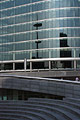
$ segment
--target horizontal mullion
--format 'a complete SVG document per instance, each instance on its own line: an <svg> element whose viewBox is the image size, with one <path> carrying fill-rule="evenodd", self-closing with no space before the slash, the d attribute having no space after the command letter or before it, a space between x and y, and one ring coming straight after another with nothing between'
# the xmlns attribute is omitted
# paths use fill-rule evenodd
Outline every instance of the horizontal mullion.
<svg viewBox="0 0 80 120"><path fill-rule="evenodd" d="M34 42L39 40L39 41L52 40L52 39L55 40L67 39L65 38L70 39L80 39L80 37L60 37L58 38L52 38L40 39L36 40L38 39L32 40L28 40L15 42L4 43L0 44L1 45L10 45L8 44L12 45L10 44L16 44L29 42Z"/></svg>
<svg viewBox="0 0 80 120"><path fill-rule="evenodd" d="M52 30L56 30L59 29L57 30L62 29L71 29L69 28L74 29L80 29L80 27L60 27L56 28L50 28L46 29L34 30L22 32L18 32L9 34L5 34L1 35L0 36L8 36L21 34L30 33L42 31Z"/></svg>
<svg viewBox="0 0 80 120"><path fill-rule="evenodd" d="M22 23L12 24L13 25L0 26L0 28L4 28L9 27L22 25L26 24L30 24L33 23L46 21L57 20L70 19L80 19L80 17L60 17L58 18L52 18L46 19L35 21L26 22Z"/></svg>
<svg viewBox="0 0 80 120"><path fill-rule="evenodd" d="M10 0L3 0L5 1L1 1L0 3L3 3L8 1ZM46 0L41 0L44 1Z"/></svg>
<svg viewBox="0 0 80 120"><path fill-rule="evenodd" d="M6 17L0 18L0 20L4 19L11 18L18 16L21 16L29 14L40 13L46 11L50 10L48 11L53 10L58 10L71 9L78 9L79 8L80 10L80 7L64 7L60 8L52 8L43 10L32 12L25 13L16 15Z"/></svg>
<svg viewBox="0 0 80 120"><path fill-rule="evenodd" d="M68 49L66 50L71 49L77 49L78 48L79 50L80 47L60 47L58 48L44 48L36 49L24 50L20 50L16 51L18 50L12 51L0 52L1 53L14 53L19 52L17 53L22 52L28 52L33 51L34 53L34 51L47 50L63 50L64 48L64 50Z"/></svg>
<svg viewBox="0 0 80 120"><path fill-rule="evenodd" d="M42 3L50 0L44 0L42 1L41 1L30 3L17 6L13 7L7 8L0 10L1 12L4 11L13 9L22 7L32 5L39 3Z"/></svg>

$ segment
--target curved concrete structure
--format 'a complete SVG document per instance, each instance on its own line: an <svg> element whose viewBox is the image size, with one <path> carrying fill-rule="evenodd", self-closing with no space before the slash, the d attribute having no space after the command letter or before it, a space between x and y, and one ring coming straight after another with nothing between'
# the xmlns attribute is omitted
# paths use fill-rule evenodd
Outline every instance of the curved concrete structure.
<svg viewBox="0 0 80 120"><path fill-rule="evenodd" d="M80 120L80 104L77 104L77 101L80 101L80 98L79 100L75 99L75 101L76 102L72 102L68 100L73 98L69 98L62 100L56 100L45 98L47 99L41 98L31 98L26 101L0 101L0 119L3 120ZM74 99L72 100L74 101Z"/></svg>
<svg viewBox="0 0 80 120"><path fill-rule="evenodd" d="M43 93L49 94L62 96L65 97L75 97L80 98L80 82L78 81L71 81L67 80L55 79L46 78L34 77L25 76L13 75L0 75L0 88L11 89L19 90L28 91Z"/></svg>
<svg viewBox="0 0 80 120"><path fill-rule="evenodd" d="M80 120L80 82L78 81L74 81L58 79L54 79L37 77L24 76L16 75L4 74L0 74L0 119L3 120ZM57 98L57 101L56 99L49 99L52 98ZM29 92L32 92L32 96L30 96L31 93ZM26 95L26 94L28 94L27 98ZM62 100L58 100L59 99L64 99ZM44 96L46 98L43 98ZM35 98L30 98L33 97ZM34 94L35 92L35 96ZM13 93L13 97L12 95ZM38 93L38 97L37 95ZM26 100L25 98L26 96ZM42 98L40 98L41 96ZM53 97L54 96L56 97Z"/></svg>

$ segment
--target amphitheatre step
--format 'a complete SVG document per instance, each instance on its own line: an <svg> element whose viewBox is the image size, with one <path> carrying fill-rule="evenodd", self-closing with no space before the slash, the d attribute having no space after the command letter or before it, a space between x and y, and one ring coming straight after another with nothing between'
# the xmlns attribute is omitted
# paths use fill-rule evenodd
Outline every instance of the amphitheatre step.
<svg viewBox="0 0 80 120"><path fill-rule="evenodd" d="M80 99L74 98L65 98L62 100L66 101L70 101L71 102L80 104Z"/></svg>
<svg viewBox="0 0 80 120"><path fill-rule="evenodd" d="M70 106L69 106L65 104L61 104L61 103L59 104L58 101L56 102L52 100L50 100L48 101L49 100L41 99L40 100L37 98L37 99L33 99L33 102L32 99L30 101L32 101L33 104L39 103L39 104L46 104L51 106L54 106L59 108L61 107L61 109L63 108L64 109L64 113L65 111L70 113L68 113L68 116L69 114L74 114L70 116L75 116L73 117L74 120L76 119L80 119L80 110L79 109L77 109ZM45 102L41 101L44 100ZM57 103L55 104L55 103ZM56 105L56 104L58 104ZM47 101L47 102L46 101ZM31 102L30 102L31 103Z"/></svg>
<svg viewBox="0 0 80 120"><path fill-rule="evenodd" d="M48 101L42 102L45 104L46 103L46 104L50 104L54 103L55 102L57 104L59 104L62 105L60 104L70 106L72 108L80 109L80 104L76 103L72 103L71 101L67 101L57 100L54 100L50 101L50 103ZM16 105L16 103L11 103L13 104L7 103L8 104L4 103L0 103L0 106L5 107L8 105L8 107L11 106L17 106L15 105L20 106L25 106L25 104L24 103L20 104L19 101ZM39 100L35 101L30 100L30 102L28 100L27 104L29 102L29 105L31 103L32 105L34 101L35 104L35 102L39 102L37 101ZM45 102L48 102L48 103L47 103ZM40 101L41 103L41 100Z"/></svg>
<svg viewBox="0 0 80 120"><path fill-rule="evenodd" d="M29 110L31 111L33 108L33 111L37 112L34 110L40 111L38 112L42 111L42 114L44 109L45 113L45 114L49 116L51 115L51 114L55 116L58 120L60 120L61 117L61 120L73 120L69 117L67 116L69 115L64 114L64 110L63 110L49 106L41 105L31 105L33 104L29 105L31 104L26 105L25 103L25 107L27 108L22 107L19 107L19 105L17 111L19 109L24 110L24 108L26 112L26 110L30 111ZM6 106L2 107L5 109L3 110L6 110L10 108L10 109L14 109L15 108L16 110L16 107L12 106L14 107L8 106L4 107ZM32 109L30 109L31 106ZM28 106L29 107L27 107L27 106ZM35 110L35 108L36 108L36 109ZM1 110L2 112L2 109ZM53 119L52 118L52 120L53 120ZM49 114L50 114L50 115L49 115Z"/></svg>
<svg viewBox="0 0 80 120"><path fill-rule="evenodd" d="M23 118L23 120L25 119L25 120L47 120L40 116L40 114L36 114L35 112L32 112L32 111L26 111L26 112L24 112L20 110L4 110L2 109L2 111L0 111L0 116L5 115L6 112L6 116L12 116L17 118L18 117L18 118ZM22 119L21 120L22 120Z"/></svg>
<svg viewBox="0 0 80 120"><path fill-rule="evenodd" d="M14 114L14 113L7 113L7 111L6 112L2 112L0 113L0 117L2 117L2 118L10 119L10 120L13 120L14 119L14 120L27 120L28 119L28 120L33 120L27 116L26 115ZM12 119L12 118L14 118ZM1 119L2 120L2 119Z"/></svg>
<svg viewBox="0 0 80 120"><path fill-rule="evenodd" d="M44 103L47 102L52 104L53 103L59 104L62 105L70 106L72 108L80 109L80 103L77 103L65 100L61 100L51 99L47 99L39 98L41 99L36 98L32 98L27 101L32 102L38 102L39 101ZM43 100L44 100L44 101L43 102Z"/></svg>
<svg viewBox="0 0 80 120"><path fill-rule="evenodd" d="M13 115L15 116L15 114L20 117L24 116L25 119L28 118L31 120L80 120L80 105L79 98L77 101L79 102L73 102L76 101L76 99L70 98L64 98L64 100L59 100L44 98L29 98L28 101L0 101L0 117L2 117L2 119L0 120L4 120L3 119L4 116L1 116L6 114L6 120L8 116L9 113L9 115ZM17 117L16 116L16 120L18 119ZM25 120L23 119L19 119L20 120ZM72 99L73 101L72 103L71 101ZM14 116L14 120L15 120L15 118ZM26 117L25 115L26 113Z"/></svg>
<svg viewBox="0 0 80 120"><path fill-rule="evenodd" d="M22 119L13 118L2 116L4 117L0 117L0 120L20 120Z"/></svg>
<svg viewBox="0 0 80 120"><path fill-rule="evenodd" d="M52 115L48 112L44 110L44 112L41 108L41 112L38 108L37 110L33 109L29 109L30 108L26 109L24 108L25 111L22 110L24 109L18 110L21 108L17 109L15 107L15 111L13 107L12 109L14 110L9 109L5 109L5 108L1 110L0 109L0 113L5 113L3 112L8 113L12 113L16 114L14 113L19 114L26 114L27 113L27 109L29 114L29 112L33 114L36 116L35 120L36 120L38 114L39 118L41 118L41 120L57 120L55 116ZM35 114L36 114L37 115L35 115Z"/></svg>

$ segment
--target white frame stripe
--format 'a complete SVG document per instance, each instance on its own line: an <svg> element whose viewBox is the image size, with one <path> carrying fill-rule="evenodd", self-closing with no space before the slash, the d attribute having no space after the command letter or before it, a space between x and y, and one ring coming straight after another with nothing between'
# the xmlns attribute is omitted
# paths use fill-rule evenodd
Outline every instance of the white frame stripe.
<svg viewBox="0 0 80 120"><path fill-rule="evenodd" d="M0 36L8 36L15 35L28 33L37 32L44 31L45 29L45 31L49 30L53 30L66 29L80 29L80 27L61 27L57 28L50 28L37 30L26 31L22 32L18 32L9 34L5 34L1 35Z"/></svg>
<svg viewBox="0 0 80 120"><path fill-rule="evenodd" d="M16 15L5 17L0 18L0 20L4 19L11 18L18 16L22 16L25 15L38 13L51 10L58 10L71 9L78 9L79 8L80 10L80 7L64 7L60 8L52 8L43 10L32 12L25 13Z"/></svg>

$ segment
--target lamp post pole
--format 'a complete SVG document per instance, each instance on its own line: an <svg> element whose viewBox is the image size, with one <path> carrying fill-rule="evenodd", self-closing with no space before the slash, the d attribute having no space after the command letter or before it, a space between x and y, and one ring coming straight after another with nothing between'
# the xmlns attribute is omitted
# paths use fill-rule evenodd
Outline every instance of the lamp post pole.
<svg viewBox="0 0 80 120"><path fill-rule="evenodd" d="M42 43L40 42L42 41L38 40L38 31L36 32L37 36L37 41L35 41L37 50L37 57L36 55L37 59L39 57L38 54L39 43ZM32 26L36 27L36 31L37 30L39 29L37 28L42 26L42 23L37 23ZM38 20L38 15L37 17L37 22Z"/></svg>

